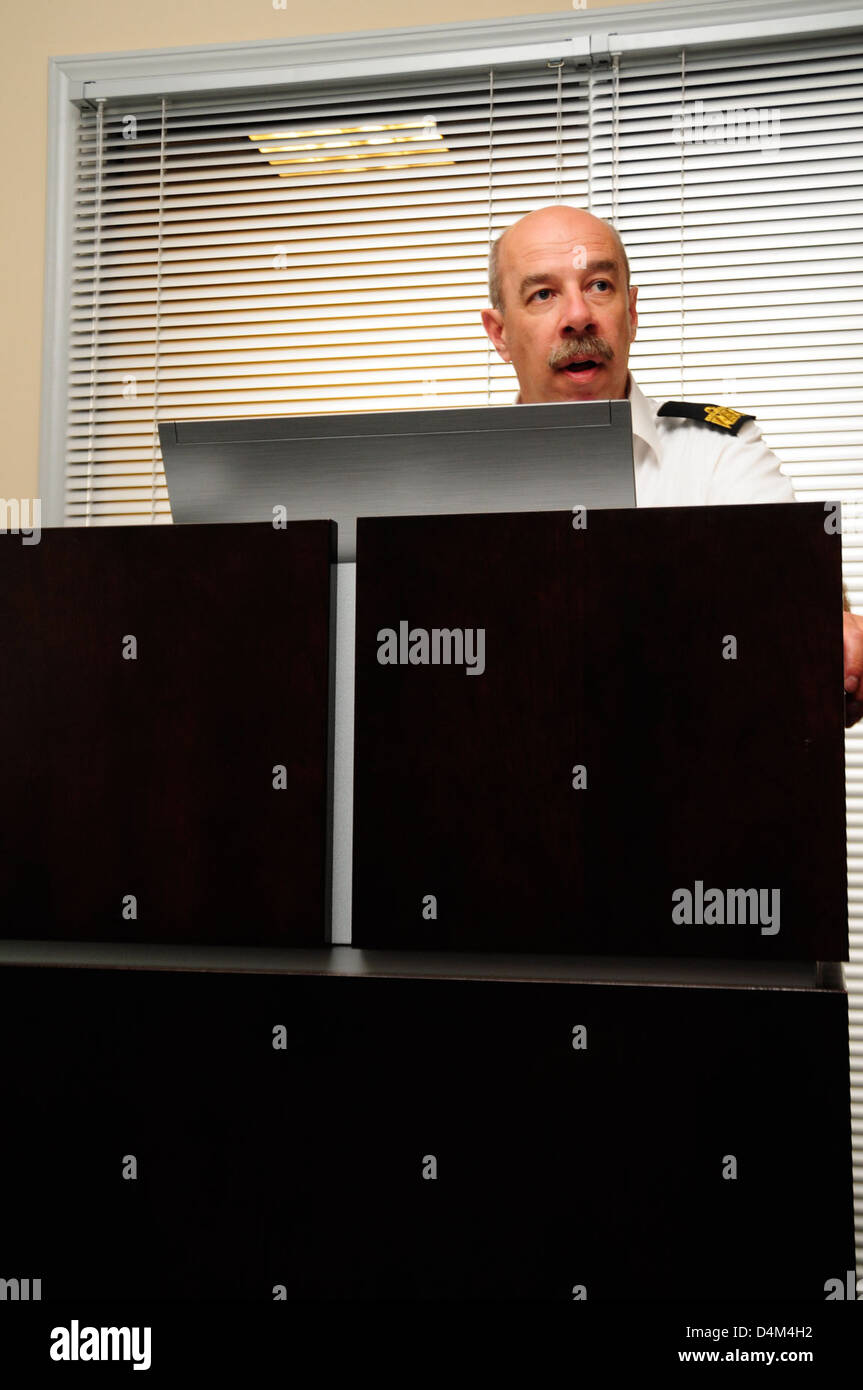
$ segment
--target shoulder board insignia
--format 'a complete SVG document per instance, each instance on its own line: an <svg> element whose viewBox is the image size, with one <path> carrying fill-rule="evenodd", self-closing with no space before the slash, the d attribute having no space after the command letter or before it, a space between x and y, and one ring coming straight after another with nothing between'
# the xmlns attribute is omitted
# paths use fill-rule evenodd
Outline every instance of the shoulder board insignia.
<svg viewBox="0 0 863 1390"><path fill-rule="evenodd" d="M726 433L737 434L745 422L757 417L742 413L730 407L714 404L668 401L661 406L657 412L659 416L681 417L691 419Z"/></svg>

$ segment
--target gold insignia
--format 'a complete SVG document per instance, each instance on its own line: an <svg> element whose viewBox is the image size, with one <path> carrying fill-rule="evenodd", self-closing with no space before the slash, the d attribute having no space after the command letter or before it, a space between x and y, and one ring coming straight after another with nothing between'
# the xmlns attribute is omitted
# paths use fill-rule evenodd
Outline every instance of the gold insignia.
<svg viewBox="0 0 863 1390"><path fill-rule="evenodd" d="M741 413L729 407L714 405L706 405L704 409L706 422L729 428L741 417Z"/></svg>

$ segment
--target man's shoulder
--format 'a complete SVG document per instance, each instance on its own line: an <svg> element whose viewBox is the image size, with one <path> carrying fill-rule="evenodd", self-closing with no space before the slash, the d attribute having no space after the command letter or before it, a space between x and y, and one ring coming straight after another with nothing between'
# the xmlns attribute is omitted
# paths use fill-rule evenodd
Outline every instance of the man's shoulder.
<svg viewBox="0 0 863 1390"><path fill-rule="evenodd" d="M664 452L680 450L687 458L693 454L704 459L717 459L748 452L751 446L766 447L761 428L754 413L720 401L685 401L661 399L648 401L653 419L653 425Z"/></svg>
<svg viewBox="0 0 863 1390"><path fill-rule="evenodd" d="M738 435L747 423L755 421L755 416L738 410L728 405L712 402L697 402L669 400L659 406L656 413L658 421L682 421L717 432L725 437Z"/></svg>
<svg viewBox="0 0 863 1390"><path fill-rule="evenodd" d="M640 399L634 402L633 419L638 417L641 437L649 437L652 430L657 457L666 480L662 498L666 500L669 490L696 503L785 502L795 500L791 480L781 470L780 460L769 447L753 414L721 402L659 401L646 397L639 391Z"/></svg>
<svg viewBox="0 0 863 1390"><path fill-rule="evenodd" d="M724 444L741 436L740 443L760 439L761 433L753 414L721 402L711 401L695 402L649 397L630 375L629 397L632 410L633 431L660 455L681 450L687 454L693 449L702 458L714 458L722 452Z"/></svg>

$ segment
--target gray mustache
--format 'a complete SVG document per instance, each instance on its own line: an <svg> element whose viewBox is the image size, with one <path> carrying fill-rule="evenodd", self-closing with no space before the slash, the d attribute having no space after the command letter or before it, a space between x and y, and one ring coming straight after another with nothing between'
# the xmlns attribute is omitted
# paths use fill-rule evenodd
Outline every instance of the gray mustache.
<svg viewBox="0 0 863 1390"><path fill-rule="evenodd" d="M601 338L588 337L577 342L570 341L549 360L549 365L554 368L565 366L571 361L580 357L591 357L597 359L611 360L613 356L613 350L608 342Z"/></svg>

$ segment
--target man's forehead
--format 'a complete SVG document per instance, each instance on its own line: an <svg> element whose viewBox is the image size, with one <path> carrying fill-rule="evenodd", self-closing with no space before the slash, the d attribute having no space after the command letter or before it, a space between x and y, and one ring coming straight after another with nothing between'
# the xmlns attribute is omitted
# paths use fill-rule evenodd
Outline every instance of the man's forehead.
<svg viewBox="0 0 863 1390"><path fill-rule="evenodd" d="M542 262L601 257L608 260L620 260L618 245L610 229L588 224L580 228L547 226L543 228L529 229L525 227L515 227L503 238L501 249L504 254L505 271L517 275L527 266L534 266Z"/></svg>

